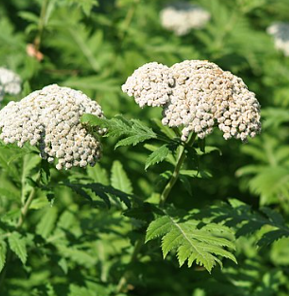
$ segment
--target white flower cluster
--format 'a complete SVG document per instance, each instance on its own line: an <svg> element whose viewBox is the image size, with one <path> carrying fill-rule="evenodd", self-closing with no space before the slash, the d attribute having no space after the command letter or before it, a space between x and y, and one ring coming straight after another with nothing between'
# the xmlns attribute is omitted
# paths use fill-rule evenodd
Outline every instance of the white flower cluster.
<svg viewBox="0 0 289 296"><path fill-rule="evenodd" d="M277 49L283 51L283 52L285 56L289 56L289 23L283 22L277 22L275 23L274 23L269 27L267 29L268 34L272 35L274 37L275 47Z"/></svg>
<svg viewBox="0 0 289 296"><path fill-rule="evenodd" d="M122 87L123 91L136 98L136 102L142 107L145 105L163 107L163 116L162 123L171 127L183 126L182 133L182 140L186 141L190 133L193 132L197 134L199 138L203 138L212 132L214 126L218 126L223 133L223 138L228 139L233 137L245 141L248 136L253 137L261 131L260 116L260 106L256 98L254 93L249 91L242 79L235 76L231 73L223 70L215 64L207 61L191 60L176 64L169 68L157 63L152 63L146 64L138 69L130 76Z"/></svg>
<svg viewBox="0 0 289 296"><path fill-rule="evenodd" d="M185 35L189 33L191 29L200 29L204 27L210 18L210 13L198 6L185 2L178 2L165 7L160 13L160 18L162 26L166 29L172 31L179 36Z"/></svg>
<svg viewBox="0 0 289 296"><path fill-rule="evenodd" d="M2 67L0 67L0 102L2 101L4 96L7 92L7 94L15 95L20 93L21 89L21 80L19 76L12 71Z"/></svg>
<svg viewBox="0 0 289 296"><path fill-rule="evenodd" d="M40 150L40 156L50 162L58 159L56 167L59 170L63 168L68 169L74 166L84 167L88 165L93 166L100 157L101 153L101 147L100 143L93 135L88 132L80 122L80 117L85 113L90 113L103 118L103 114L100 106L89 98L84 93L65 87L60 87L54 84L33 92L19 102L11 102L0 111L0 138L5 144L17 142L18 146L22 147L26 141L33 145L37 145ZM101 134L106 131L98 128L97 132Z"/></svg>
<svg viewBox="0 0 289 296"><path fill-rule="evenodd" d="M122 88L124 92L128 93L129 96L134 96L136 101L141 108L145 105L156 107L162 106L169 100L169 96L171 93L171 87L175 83L170 71L169 67L163 65L156 62L152 62L144 65L135 71L133 75L128 78L126 84Z"/></svg>

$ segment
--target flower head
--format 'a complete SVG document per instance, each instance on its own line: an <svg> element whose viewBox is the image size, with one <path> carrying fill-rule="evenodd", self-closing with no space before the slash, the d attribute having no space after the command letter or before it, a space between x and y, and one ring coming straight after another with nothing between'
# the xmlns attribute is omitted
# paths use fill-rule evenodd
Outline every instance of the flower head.
<svg viewBox="0 0 289 296"><path fill-rule="evenodd" d="M0 102L1 102L4 96L4 94L8 94L15 95L20 93L21 89L21 80L19 76L15 73L12 71L2 67L0 67Z"/></svg>
<svg viewBox="0 0 289 296"><path fill-rule="evenodd" d="M210 19L210 15L207 11L200 7L186 2L177 2L164 8L160 13L160 17L162 26L168 30L175 32L176 35L180 36L185 35L189 33L191 29L199 29L203 28Z"/></svg>
<svg viewBox="0 0 289 296"><path fill-rule="evenodd" d="M101 146L99 141L90 133L85 128L80 122L80 117L85 113L90 113L103 118L101 107L80 91L73 90L67 87L61 87L57 85L51 85L39 90L33 92L19 102L11 102L0 111L0 130L2 130L0 137L6 144L11 143L17 143L19 147L23 146L25 142L30 142L31 145L37 145L40 150L40 156L50 162L58 158L57 169L68 169L74 166L86 167L88 164L94 165L101 155ZM98 128L97 132L101 134L105 131Z"/></svg>
<svg viewBox="0 0 289 296"><path fill-rule="evenodd" d="M253 137L261 130L260 117L260 106L256 98L254 93L249 91L242 79L227 71L224 71L215 64L207 61L191 60L176 64L169 68L160 64L154 63L149 63L137 69L122 87L123 91L136 98L136 102L142 107L145 105L163 107L163 116L162 123L171 127L175 127L182 126L182 140L185 141L191 132L196 133L200 139L213 132L213 127L217 126L223 133L223 138L228 139L233 137L245 141L248 136ZM137 84L134 81L141 81L142 77L149 81L148 75L153 76L157 71L157 76L162 78L159 83L155 81L152 87L148 86L144 92L142 81ZM153 100L149 94L152 90L154 94ZM150 72L147 71L148 67L149 64ZM162 76L162 69L165 71ZM155 71L152 69L154 64Z"/></svg>
<svg viewBox="0 0 289 296"><path fill-rule="evenodd" d="M289 23L283 22L275 22L269 27L267 29L268 34L272 35L274 37L275 47L277 49L283 51L283 52L285 56L289 56Z"/></svg>

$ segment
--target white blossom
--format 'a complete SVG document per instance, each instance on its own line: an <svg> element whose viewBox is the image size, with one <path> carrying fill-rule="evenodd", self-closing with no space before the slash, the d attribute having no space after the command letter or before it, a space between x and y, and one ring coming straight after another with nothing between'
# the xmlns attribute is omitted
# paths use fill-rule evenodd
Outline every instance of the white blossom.
<svg viewBox="0 0 289 296"><path fill-rule="evenodd" d="M285 56L289 56L289 23L283 22L276 22L267 28L267 30L268 34L272 35L274 38L275 48L283 52Z"/></svg>
<svg viewBox="0 0 289 296"><path fill-rule="evenodd" d="M122 90L130 96L134 96L137 103L142 107L146 105L154 107L164 105L168 101L171 90L170 83L173 84L174 82L168 67L158 63L152 62L144 65L140 68L136 70L133 75L128 78L127 83L122 86Z"/></svg>
<svg viewBox="0 0 289 296"><path fill-rule="evenodd" d="M12 71L2 67L0 67L0 102L2 101L5 94L9 94L14 95L19 94L21 90L21 80L19 76L15 73Z"/></svg>
<svg viewBox="0 0 289 296"><path fill-rule="evenodd" d="M163 107L163 116L162 123L171 127L175 127L182 126L182 140L185 141L191 132L196 133L199 138L203 138L212 132L216 125L223 133L223 138L228 139L233 137L245 141L249 136L253 137L260 132L261 127L260 120L260 106L253 92L249 91L242 79L234 75L228 71L224 71L215 64L207 61L191 60L176 64L169 68L160 64L154 63L150 63L143 66L136 70L127 80L122 89L131 96L135 97L137 103L142 107L145 105ZM149 82L151 76L155 76L163 78L150 85L144 91L142 78ZM149 92L154 92L152 97Z"/></svg>
<svg viewBox="0 0 289 296"><path fill-rule="evenodd" d="M192 29L200 29L204 27L210 18L210 13L198 6L185 2L176 2L164 8L160 13L160 18L162 26L166 29L172 31L177 35L180 36L188 34Z"/></svg>
<svg viewBox="0 0 289 296"><path fill-rule="evenodd" d="M61 87L54 84L33 92L19 102L9 102L7 106L0 111L0 139L7 143L16 143L21 148L26 142L39 147L41 157L51 162L58 158L56 169L68 169L74 166L84 167L88 164L92 166L98 161L101 155L101 147L100 143L80 122L80 117L85 113L93 114L99 117L104 117L100 106L89 98L83 93L67 87ZM100 134L104 133L104 130L98 129L96 132Z"/></svg>

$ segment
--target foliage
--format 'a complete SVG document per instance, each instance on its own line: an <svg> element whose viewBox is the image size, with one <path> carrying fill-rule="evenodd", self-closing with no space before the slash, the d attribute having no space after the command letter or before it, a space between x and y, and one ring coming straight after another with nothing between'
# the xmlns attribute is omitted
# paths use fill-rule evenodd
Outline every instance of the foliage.
<svg viewBox="0 0 289 296"><path fill-rule="evenodd" d="M101 140L103 144L103 158L93 167L58 171L40 158L38 149L27 144L21 149L15 145L0 143L0 296L153 295L162 296L175 295L190 296L273 295L284 296L289 294L289 253L288 249L289 225L289 137L288 126L289 86L289 58L275 49L273 39L266 32L266 28L274 21L288 21L289 4L287 0L206 0L186 1L200 5L211 13L211 19L204 29L192 31L184 36L177 36L161 27L159 11L171 1L139 0L35 0L29 1L12 0L0 2L0 65L19 73L23 82L23 92L17 96L5 96L1 108L13 100L18 101L32 91L53 83L81 90L102 106L106 118L100 119L90 114L83 114L82 124L92 132L99 127L106 128L107 132ZM137 67L151 61L170 65L188 59L203 59L212 61L241 78L256 95L262 106L263 133L243 145L236 140L224 141L217 130L204 141L192 136L185 144L180 139L179 129L162 126L159 108L139 108L132 99L122 93L121 86Z"/></svg>

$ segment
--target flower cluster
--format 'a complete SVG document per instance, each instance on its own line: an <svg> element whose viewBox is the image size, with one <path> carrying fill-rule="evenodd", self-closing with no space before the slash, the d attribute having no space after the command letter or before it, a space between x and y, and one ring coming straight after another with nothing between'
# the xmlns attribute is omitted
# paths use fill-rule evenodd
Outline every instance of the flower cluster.
<svg viewBox="0 0 289 296"><path fill-rule="evenodd" d="M289 23L281 22L277 22L275 23L274 23L269 27L267 29L268 34L272 35L274 37L275 47L277 49L283 51L283 52L285 56L289 56Z"/></svg>
<svg viewBox="0 0 289 296"><path fill-rule="evenodd" d="M60 87L57 85L51 85L39 90L33 92L19 102L11 102L0 111L0 128L1 132L0 137L6 144L16 142L20 148L28 141L32 145L37 145L40 150L40 156L50 162L58 159L56 169L68 169L74 166L84 167L88 165L93 166L100 157L101 153L101 147L100 143L80 122L80 117L85 113L90 113L103 118L101 107L81 92L65 87ZM100 134L104 133L104 130L98 129L96 132Z"/></svg>
<svg viewBox="0 0 289 296"><path fill-rule="evenodd" d="M9 94L14 95L19 94L21 90L21 80L19 76L12 71L2 67L0 67L0 102L2 101L5 94Z"/></svg>
<svg viewBox="0 0 289 296"><path fill-rule="evenodd" d="M253 137L261 130L260 117L260 106L256 98L254 93L249 91L242 79L237 77L228 71L224 71L215 64L207 61L191 60L176 64L169 68L157 63L149 63L137 69L122 87L123 91L136 98L136 102L142 107L145 105L163 107L163 116L162 123L171 127L183 126L182 133L182 140L186 141L190 133L193 132L197 134L199 138L203 138L212 132L216 125L223 133L223 138L228 139L233 137L245 141L248 136Z"/></svg>
<svg viewBox="0 0 289 296"><path fill-rule="evenodd" d="M162 26L168 30L173 31L176 35L180 36L185 35L189 33L191 29L199 29L203 28L210 19L210 15L207 11L200 7L186 2L178 2L165 7L160 13L160 17Z"/></svg>

